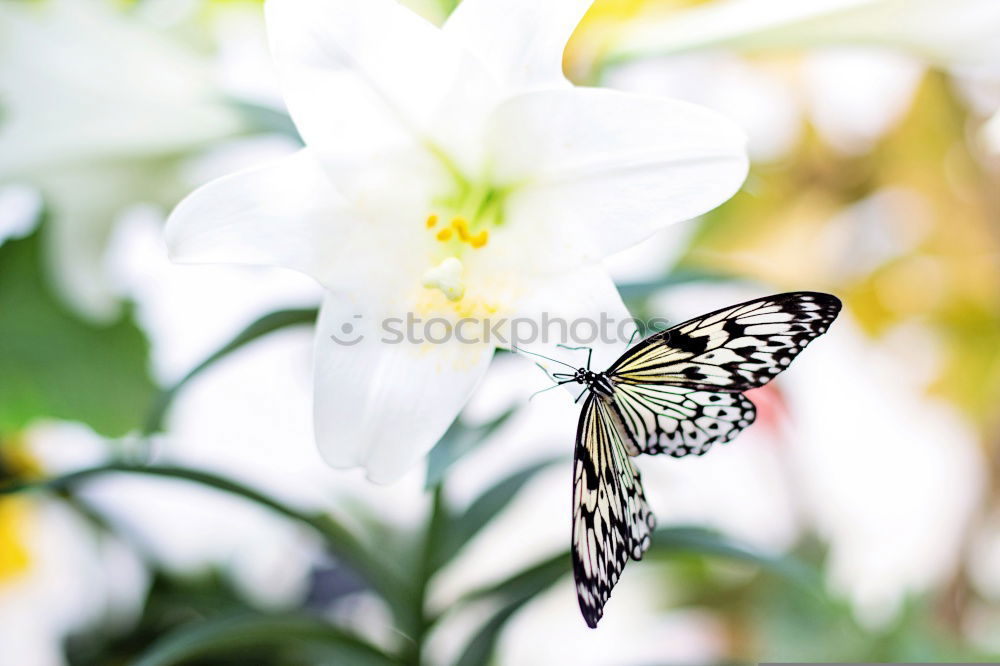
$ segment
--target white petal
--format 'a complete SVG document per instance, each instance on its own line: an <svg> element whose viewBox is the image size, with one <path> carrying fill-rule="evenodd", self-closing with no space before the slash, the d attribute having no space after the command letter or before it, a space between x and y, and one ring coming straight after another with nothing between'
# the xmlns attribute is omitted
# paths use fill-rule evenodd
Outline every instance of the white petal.
<svg viewBox="0 0 1000 666"><path fill-rule="evenodd" d="M542 236L538 245L553 248L565 260L590 262L635 244L666 225L695 217L721 204L739 189L748 169L744 134L736 125L718 113L693 104L597 89L578 89L529 93L509 100L498 108L491 127L496 173L500 182L528 182L509 199L507 213L513 222L535 227ZM559 260L552 256L550 263L558 266Z"/></svg>
<svg viewBox="0 0 1000 666"><path fill-rule="evenodd" d="M441 344L392 343L394 336L384 326L384 321L373 320L366 310L330 296L325 300L318 323L315 353L315 425L317 442L322 456L333 468L365 467L370 480L380 483L394 482L414 465L436 444L469 398L488 367L493 352L492 345L460 343L453 339Z"/></svg>
<svg viewBox="0 0 1000 666"><path fill-rule="evenodd" d="M167 221L165 238L172 260L184 263L228 263L283 266L304 272L323 282L328 282L344 252L338 250L347 244L346 238L354 224L349 212L309 149L303 150L266 166L243 171L211 182L192 193L177 206Z"/></svg>
<svg viewBox="0 0 1000 666"><path fill-rule="evenodd" d="M593 350L592 367L596 372L606 369L623 353L635 329L634 322L606 270L601 265L590 265L568 272L556 274L535 284L530 296L522 302L511 322L510 342L520 349L548 356L576 367L585 366L588 351L562 349L558 344L574 347L585 346ZM527 357L554 372L570 372L567 368L530 355ZM580 385L566 385L572 389Z"/></svg>
<svg viewBox="0 0 1000 666"><path fill-rule="evenodd" d="M511 93L540 88L560 87L567 84L562 68L563 53L567 42L594 0L464 0L447 21L444 30L459 39Z"/></svg>
<svg viewBox="0 0 1000 666"><path fill-rule="evenodd" d="M269 0L266 6L268 30L289 110L307 144L338 155L378 155L384 151L425 143L428 136L450 149L478 129L485 111L476 109L489 102L489 79L478 64L455 41L445 37L439 29L392 0Z"/></svg>

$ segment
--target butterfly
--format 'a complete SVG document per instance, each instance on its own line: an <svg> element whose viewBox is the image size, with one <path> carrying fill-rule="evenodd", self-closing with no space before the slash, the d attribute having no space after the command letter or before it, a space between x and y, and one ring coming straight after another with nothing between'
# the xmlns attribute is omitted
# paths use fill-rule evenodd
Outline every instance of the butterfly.
<svg viewBox="0 0 1000 666"><path fill-rule="evenodd" d="M756 299L709 313L652 335L631 348L604 372L591 372L589 353L586 367L551 375L557 384L578 383L586 387L578 400L586 394L579 420L574 453L572 544L573 570L580 609L587 624L594 629L628 559L640 560L650 544L655 520L643 492L639 471L631 459L641 454L666 454L675 458L704 454L715 444L727 443L755 421L755 406L742 392L765 385L786 368L813 339L826 332L840 311L841 303L835 296L814 292L792 292Z"/></svg>

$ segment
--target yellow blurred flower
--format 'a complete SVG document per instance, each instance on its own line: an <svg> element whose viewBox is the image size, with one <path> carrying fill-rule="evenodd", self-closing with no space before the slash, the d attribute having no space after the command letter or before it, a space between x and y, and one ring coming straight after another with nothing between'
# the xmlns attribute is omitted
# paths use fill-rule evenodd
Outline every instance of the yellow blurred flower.
<svg viewBox="0 0 1000 666"><path fill-rule="evenodd" d="M18 577L30 568L31 559L24 537L25 530L30 518L30 507L28 501L15 497L10 498L0 498L0 585L11 579Z"/></svg>
<svg viewBox="0 0 1000 666"><path fill-rule="evenodd" d="M31 568L31 558L26 536L32 513L32 504L30 500L15 496L0 496L0 585L19 577ZM41 475L41 469L36 459L31 455L23 438L17 437L0 441L0 471L3 475L19 479L37 477Z"/></svg>

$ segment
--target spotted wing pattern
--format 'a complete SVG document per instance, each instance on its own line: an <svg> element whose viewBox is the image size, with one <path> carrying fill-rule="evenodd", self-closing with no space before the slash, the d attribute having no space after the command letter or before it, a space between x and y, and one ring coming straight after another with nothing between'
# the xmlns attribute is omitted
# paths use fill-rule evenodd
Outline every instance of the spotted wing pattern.
<svg viewBox="0 0 1000 666"><path fill-rule="evenodd" d="M813 292L792 292L758 299L724 309L693 319L649 337L624 354L606 373L615 383L669 385L709 391L743 391L766 384L785 368L815 338L825 332L840 311L841 302L832 295Z"/></svg>
<svg viewBox="0 0 1000 666"><path fill-rule="evenodd" d="M707 452L713 444L729 442L754 421L756 414L753 403L739 392L715 392L665 385L645 384L641 385L621 384L616 386L613 396L615 409L628 437L626 445L632 455L640 453L655 454L664 453L677 458L692 454L700 456Z"/></svg>
<svg viewBox="0 0 1000 666"><path fill-rule="evenodd" d="M603 608L629 557L639 560L648 547L655 521L643 493L639 473L627 452L621 434L615 424L615 416L610 405L592 393L584 403L578 428L574 459L572 552L574 573L579 604L585 620L590 627L595 627L603 614Z"/></svg>

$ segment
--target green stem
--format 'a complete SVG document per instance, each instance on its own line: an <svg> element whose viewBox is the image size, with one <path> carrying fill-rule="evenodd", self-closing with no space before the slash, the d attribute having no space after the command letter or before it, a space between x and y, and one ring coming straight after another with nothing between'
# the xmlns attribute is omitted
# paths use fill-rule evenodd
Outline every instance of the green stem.
<svg viewBox="0 0 1000 666"><path fill-rule="evenodd" d="M447 507L444 500L443 483L439 483L433 487L430 513L418 564L417 589L414 597L413 614L416 624L413 634L414 641L406 660L407 663L417 666L421 664L423 647L428 633L433 624L433 620L427 612L426 601L430 578L434 575L437 552L444 523L447 519Z"/></svg>

